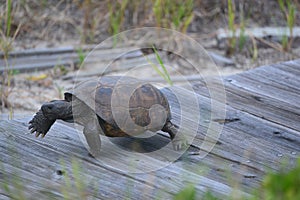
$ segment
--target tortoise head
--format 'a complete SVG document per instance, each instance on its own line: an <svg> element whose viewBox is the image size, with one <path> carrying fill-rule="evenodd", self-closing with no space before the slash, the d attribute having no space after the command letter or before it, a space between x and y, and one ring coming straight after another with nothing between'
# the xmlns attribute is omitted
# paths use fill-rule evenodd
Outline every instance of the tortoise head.
<svg viewBox="0 0 300 200"><path fill-rule="evenodd" d="M42 111L44 116L50 120L60 119L66 121L73 121L72 106L71 102L64 100L53 100L53 101L43 104L41 108Z"/></svg>

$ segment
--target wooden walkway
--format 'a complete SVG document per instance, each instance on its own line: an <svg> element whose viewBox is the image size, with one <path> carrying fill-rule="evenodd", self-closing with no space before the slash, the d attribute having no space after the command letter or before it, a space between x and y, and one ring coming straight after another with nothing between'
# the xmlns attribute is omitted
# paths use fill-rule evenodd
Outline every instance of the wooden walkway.
<svg viewBox="0 0 300 200"><path fill-rule="evenodd" d="M86 189L84 194L99 199L172 199L173 195L190 183L195 185L199 196L209 189L217 196L221 197L232 193L232 192L248 194L252 189L258 187L265 173L269 170L278 171L284 161L288 167L293 167L300 152L300 60L297 60L268 66L264 66L236 75L229 76L223 78L226 94L226 101L221 97L216 99L216 105L226 107L226 118L205 119L196 126L191 126L191 132L195 127L198 132L190 148L177 160L158 170L145 173L126 173L112 165L96 160L89 156L87 151L72 127L57 122L44 139L36 138L32 135L28 134L27 125L29 118L20 120L0 121L0 180L2 184L0 188L0 199L7 199L11 196L10 192L16 195L17 188L21 188L24 196L31 199L58 199L62 198L69 179L73 182L78 176L83 181ZM222 132L218 141L211 152L203 158L198 153L201 147L201 143L205 137L205 131L211 128L209 123L215 123L223 126ZM207 82L202 81L194 83L193 87L197 94L201 112L209 112L211 103L210 94L207 88ZM115 146L109 145L109 141L104 141L104 155L112 159L119 165L130 162L126 156L113 154ZM171 93L165 89L166 94L171 104L175 123L180 121L179 104ZM161 134L149 142L141 143L146 146L157 145L169 140ZM224 89L217 84L218 79L210 79L210 85L215 86L215 92L221 94ZM135 164L150 168L157 161L153 160L142 164L140 160L134 160ZM193 116L184 116L184 120L191 124L196 124ZM79 170L71 170L75 159L79 166ZM75 183L72 193L79 192ZM129 140L121 139L121 143L126 145ZM159 162L168 162L163 155L159 155L163 158Z"/></svg>

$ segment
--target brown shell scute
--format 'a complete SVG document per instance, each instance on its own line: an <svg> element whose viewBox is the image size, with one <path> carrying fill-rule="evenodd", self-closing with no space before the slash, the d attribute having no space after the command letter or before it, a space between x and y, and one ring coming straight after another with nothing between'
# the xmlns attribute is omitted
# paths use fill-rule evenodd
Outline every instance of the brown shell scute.
<svg viewBox="0 0 300 200"><path fill-rule="evenodd" d="M129 104L130 110L130 115L136 124L144 127L150 124L151 119L149 115L149 110L153 105L157 104L162 106L167 112L170 115L169 106L167 101L163 94L156 88L150 84L146 84L136 89L130 98ZM170 118L170 116L169 116L166 118Z"/></svg>
<svg viewBox="0 0 300 200"><path fill-rule="evenodd" d="M160 130L167 120L171 118L169 105L167 100L163 93L151 84L143 82L137 79L129 77L113 76L106 76L99 79L85 82L78 85L71 94L89 106L105 123L102 123L103 128L107 130L103 132L110 132L110 136L123 134L122 130L118 130L118 124L122 124L121 126L129 125L128 120L139 126L144 127L148 130ZM159 105L159 112L157 115L163 113L167 116L160 121L160 116L156 116L155 112L151 117L149 114L154 105ZM151 125L151 119L154 119L152 123ZM132 119L128 119L129 116Z"/></svg>
<svg viewBox="0 0 300 200"><path fill-rule="evenodd" d="M135 90L133 94L131 95L130 100L130 108L134 108L139 107L147 108L149 109L154 103L163 105L163 100L162 95L158 89L153 86L149 84L145 84Z"/></svg>

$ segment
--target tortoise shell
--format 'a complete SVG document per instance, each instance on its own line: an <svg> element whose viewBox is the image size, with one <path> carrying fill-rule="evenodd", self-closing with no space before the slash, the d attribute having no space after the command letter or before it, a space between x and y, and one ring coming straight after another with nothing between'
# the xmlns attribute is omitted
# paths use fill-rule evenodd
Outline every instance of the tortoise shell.
<svg viewBox="0 0 300 200"><path fill-rule="evenodd" d="M97 114L101 126L105 135L112 137L118 137L128 135L137 135L147 130L154 131L161 130L165 123L171 119L169 104L164 94L158 89L149 83L145 83L140 80L131 77L117 76L105 76L96 80L92 80L80 83L76 86L72 92L65 92L65 100L72 102L76 99L85 104ZM82 109L79 105L76 109Z"/></svg>

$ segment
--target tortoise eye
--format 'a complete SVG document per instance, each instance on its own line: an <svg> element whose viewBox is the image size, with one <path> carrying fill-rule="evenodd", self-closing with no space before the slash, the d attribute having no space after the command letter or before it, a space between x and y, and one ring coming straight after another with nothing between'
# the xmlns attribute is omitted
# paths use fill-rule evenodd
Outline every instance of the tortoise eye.
<svg viewBox="0 0 300 200"><path fill-rule="evenodd" d="M64 96L66 101L71 102L72 100L72 94L68 93L65 93Z"/></svg>

